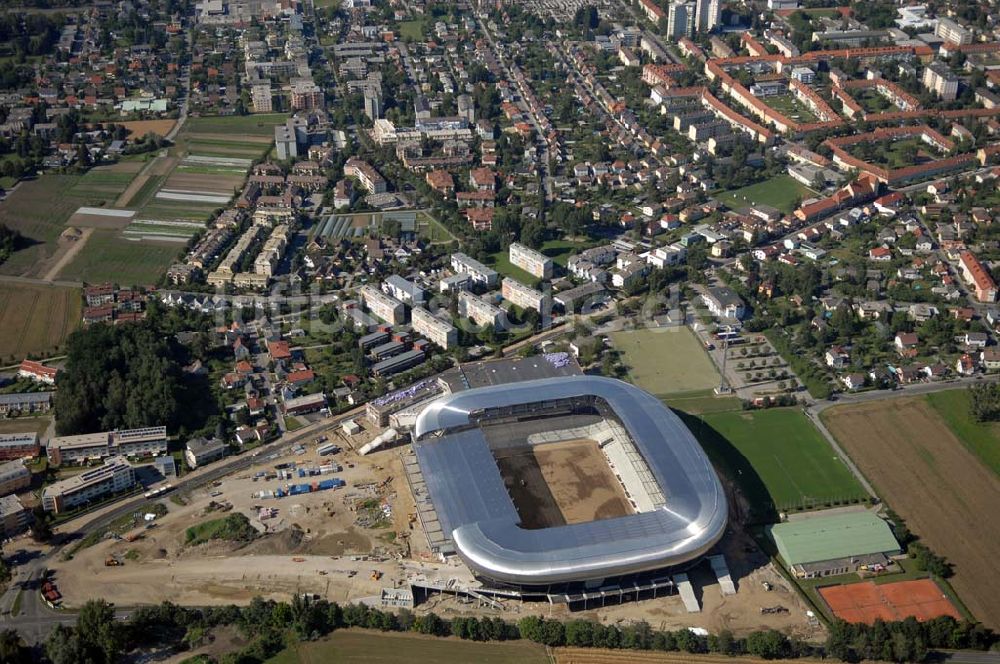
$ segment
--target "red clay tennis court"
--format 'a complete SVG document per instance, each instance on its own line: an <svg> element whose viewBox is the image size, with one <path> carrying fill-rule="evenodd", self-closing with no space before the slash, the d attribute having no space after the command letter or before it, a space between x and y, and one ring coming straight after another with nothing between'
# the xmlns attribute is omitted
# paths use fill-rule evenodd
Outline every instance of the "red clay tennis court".
<svg viewBox="0 0 1000 664"><path fill-rule="evenodd" d="M872 624L877 617L887 621L901 620L912 615L922 622L945 614L961 620L961 614L930 578L877 585L873 582L868 582L820 588L819 592L836 616L850 622Z"/></svg>

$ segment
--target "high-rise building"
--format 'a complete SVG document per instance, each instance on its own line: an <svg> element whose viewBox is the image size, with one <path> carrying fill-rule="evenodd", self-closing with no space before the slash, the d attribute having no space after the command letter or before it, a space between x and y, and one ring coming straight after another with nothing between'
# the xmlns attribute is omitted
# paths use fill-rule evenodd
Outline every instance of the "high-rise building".
<svg viewBox="0 0 1000 664"><path fill-rule="evenodd" d="M924 71L922 82L927 89L935 93L943 100L948 101L956 99L959 80L944 63L935 61L927 65Z"/></svg>
<svg viewBox="0 0 1000 664"><path fill-rule="evenodd" d="M372 121L381 118L382 113L382 102L380 90L374 86L366 86L364 89L364 112Z"/></svg>
<svg viewBox="0 0 1000 664"><path fill-rule="evenodd" d="M297 81L291 85L291 106L293 110L310 110L324 107L325 103L323 92L313 81Z"/></svg>
<svg viewBox="0 0 1000 664"><path fill-rule="evenodd" d="M254 84L251 88L251 97L254 113L268 113L273 111L271 88L270 81L262 83Z"/></svg>
<svg viewBox="0 0 1000 664"><path fill-rule="evenodd" d="M694 31L703 32L708 32L714 29L719 23L721 19L721 0L696 0L696 18Z"/></svg>
<svg viewBox="0 0 1000 664"><path fill-rule="evenodd" d="M940 17L935 28L935 35L948 42L955 44L964 45L972 43L973 39L973 33L962 25L953 20L946 17Z"/></svg>
<svg viewBox="0 0 1000 664"><path fill-rule="evenodd" d="M667 18L667 37L672 40L676 41L686 36L690 33L694 18L694 7L692 3L676 2L670 5Z"/></svg>

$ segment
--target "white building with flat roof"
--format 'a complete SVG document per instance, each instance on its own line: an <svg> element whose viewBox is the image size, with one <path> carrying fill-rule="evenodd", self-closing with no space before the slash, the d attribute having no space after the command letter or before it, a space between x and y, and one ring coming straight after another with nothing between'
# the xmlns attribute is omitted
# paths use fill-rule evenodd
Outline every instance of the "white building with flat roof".
<svg viewBox="0 0 1000 664"><path fill-rule="evenodd" d="M417 307L412 310L411 321L414 332L423 336L440 347L447 349L456 345L458 338L456 328L448 322L437 317L427 310L421 307Z"/></svg>
<svg viewBox="0 0 1000 664"><path fill-rule="evenodd" d="M482 298L467 291L461 291L458 296L458 312L461 317L470 319L474 324L482 326L492 326L495 330L503 329L506 314L501 308Z"/></svg>
<svg viewBox="0 0 1000 664"><path fill-rule="evenodd" d="M18 497L14 495L8 495L0 498L0 537L10 537L19 533L25 529L29 522L29 512L23 505Z"/></svg>
<svg viewBox="0 0 1000 664"><path fill-rule="evenodd" d="M382 285L382 290L388 295L412 307L421 305L425 298L424 290L413 282L406 279L398 275L391 275L385 279Z"/></svg>
<svg viewBox="0 0 1000 664"><path fill-rule="evenodd" d="M0 465L0 496L8 494L14 493L30 486L31 480L31 473L21 460L12 460Z"/></svg>
<svg viewBox="0 0 1000 664"><path fill-rule="evenodd" d="M115 456L135 457L159 455L167 452L167 437L165 425L128 430L99 432L95 433L56 437L51 439L46 446L48 459L53 465L60 465L64 463L79 463Z"/></svg>
<svg viewBox="0 0 1000 664"><path fill-rule="evenodd" d="M551 279L553 272L553 263L552 259L537 251L516 242L510 245L509 250L509 259L512 264L524 270L533 276L544 279Z"/></svg>
<svg viewBox="0 0 1000 664"><path fill-rule="evenodd" d="M550 303L548 295L540 291L525 285L509 277L503 280L502 285L502 294L505 299L522 309L533 309L541 313L550 310Z"/></svg>
<svg viewBox="0 0 1000 664"><path fill-rule="evenodd" d="M374 286L369 284L362 287L359 291L359 295L370 312L375 316L390 324L395 325L403 323L405 319L405 307L403 303L384 293Z"/></svg>
<svg viewBox="0 0 1000 664"><path fill-rule="evenodd" d="M122 492L135 485L134 469L125 457L117 456L106 459L102 466L90 469L66 479L50 485L42 491L42 506L46 511L58 514L109 494Z"/></svg>
<svg viewBox="0 0 1000 664"><path fill-rule="evenodd" d="M495 286L498 280L498 276L497 272L465 254L460 252L451 255L451 266L454 271L459 274L468 274L474 283L485 285L487 287L491 287Z"/></svg>

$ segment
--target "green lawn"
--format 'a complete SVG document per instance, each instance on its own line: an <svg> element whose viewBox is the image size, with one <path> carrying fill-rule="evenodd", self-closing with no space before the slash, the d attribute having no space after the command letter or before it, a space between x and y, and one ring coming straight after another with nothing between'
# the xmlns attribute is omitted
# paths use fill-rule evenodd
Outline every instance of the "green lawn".
<svg viewBox="0 0 1000 664"><path fill-rule="evenodd" d="M188 119L185 125L185 131L190 134L203 133L231 133L238 137L239 134L269 136L273 135L274 126L283 123L289 116L285 113L272 113L268 114L257 114L242 116L206 116Z"/></svg>
<svg viewBox="0 0 1000 664"><path fill-rule="evenodd" d="M576 242L565 240L550 240L543 243L540 250L547 257L552 258L553 262L562 267L565 268L571 255L572 255L590 247L590 243Z"/></svg>
<svg viewBox="0 0 1000 664"><path fill-rule="evenodd" d="M969 405L969 396L966 389L956 389L928 394L926 399L959 440L988 467L1000 476L1000 423L978 423L970 416Z"/></svg>
<svg viewBox="0 0 1000 664"><path fill-rule="evenodd" d="M766 181L731 191L718 194L716 198L734 208L746 207L755 204L762 204L774 207L786 213L790 213L794 208L798 200L814 196L815 192L804 186L788 175L780 175Z"/></svg>
<svg viewBox="0 0 1000 664"><path fill-rule="evenodd" d="M790 93L779 95L773 95L762 99L766 105L779 112L785 115L794 121L800 123L809 123L818 121L818 119L811 110Z"/></svg>
<svg viewBox="0 0 1000 664"><path fill-rule="evenodd" d="M709 413L698 418L686 416L686 421L714 461L741 486L753 512L761 519L774 509L778 511L824 506L838 502L852 502L866 498L867 494L820 433L798 408L778 408L757 411Z"/></svg>
<svg viewBox="0 0 1000 664"><path fill-rule="evenodd" d="M701 344L688 327L679 327L648 329L611 333L611 339L615 348L621 352L632 381L641 388L655 395L692 396L692 392L706 392L719 384L719 374Z"/></svg>
<svg viewBox="0 0 1000 664"><path fill-rule="evenodd" d="M405 40L420 41L424 40L424 28L427 21L421 19L402 22L398 25L401 38Z"/></svg>
<svg viewBox="0 0 1000 664"><path fill-rule="evenodd" d="M185 246L182 242L164 243L124 239L117 231L96 230L81 251L60 273L60 278L84 281L89 283L114 282L123 285L154 285L176 259Z"/></svg>
<svg viewBox="0 0 1000 664"><path fill-rule="evenodd" d="M509 259L509 251L505 249L489 256L487 263L490 267L498 272L502 276L510 277L526 285L533 287L537 287L541 280L522 269L512 264Z"/></svg>
<svg viewBox="0 0 1000 664"><path fill-rule="evenodd" d="M297 643L270 660L268 664L324 664L328 662L359 662L378 664L411 664L417 662L429 664L460 662L475 662L479 664L548 664L549 660L544 647L525 640L481 643L450 638L428 637L404 633L400 634L351 629L337 631L328 637L317 641Z"/></svg>

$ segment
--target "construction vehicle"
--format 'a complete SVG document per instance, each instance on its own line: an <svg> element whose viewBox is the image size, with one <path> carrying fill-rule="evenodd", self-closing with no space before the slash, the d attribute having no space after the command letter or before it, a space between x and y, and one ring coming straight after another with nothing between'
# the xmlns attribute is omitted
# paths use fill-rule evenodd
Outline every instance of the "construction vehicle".
<svg viewBox="0 0 1000 664"><path fill-rule="evenodd" d="M122 566L122 562L114 557L107 557L104 563L105 566L110 567Z"/></svg>
<svg viewBox="0 0 1000 664"><path fill-rule="evenodd" d="M371 576L371 580L376 581L380 580L382 576L381 572L377 570L372 570Z"/></svg>

